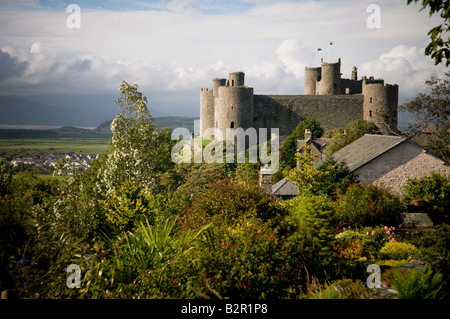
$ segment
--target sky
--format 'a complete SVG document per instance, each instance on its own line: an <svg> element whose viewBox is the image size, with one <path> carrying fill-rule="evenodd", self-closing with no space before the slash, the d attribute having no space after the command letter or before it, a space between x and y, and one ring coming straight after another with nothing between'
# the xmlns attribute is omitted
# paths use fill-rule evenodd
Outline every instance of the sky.
<svg viewBox="0 0 450 319"><path fill-rule="evenodd" d="M358 67L358 76L372 76L385 79L385 83L399 84L399 103L409 101L425 89L424 82L432 76L442 76L447 70L444 64L436 66L430 57L423 54L429 39L426 33L441 22L438 16L430 17L426 10L421 12L418 4L406 5L406 0L348 0L300 1L248 0L241 1L193 0L151 1L24 0L0 0L0 95L30 96L40 94L78 94L111 93L120 96L119 86L122 81L138 84L140 90L148 99L149 110L158 109L169 115L199 116L199 88L212 87L212 77L228 77L229 72L244 71L246 85L254 88L255 94L304 94L304 66L319 65L321 57L327 62L334 62L341 57L341 70L343 78L350 78L353 65ZM79 6L79 28L71 28L76 11L68 10L70 3ZM379 20L371 20L376 12L367 9L371 3L379 7ZM379 21L379 28L370 28L368 21Z"/></svg>

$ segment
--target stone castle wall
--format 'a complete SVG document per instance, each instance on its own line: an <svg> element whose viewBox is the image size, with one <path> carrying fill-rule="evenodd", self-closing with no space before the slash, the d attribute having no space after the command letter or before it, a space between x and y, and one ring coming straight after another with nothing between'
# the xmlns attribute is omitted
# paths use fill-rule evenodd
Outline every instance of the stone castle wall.
<svg viewBox="0 0 450 319"><path fill-rule="evenodd" d="M286 136L291 134L300 121L312 117L319 121L323 130L328 130L336 128L344 128L351 121L363 118L363 107L364 97L360 95L270 95L254 95L253 124L254 128L279 128L279 132L280 136Z"/></svg>

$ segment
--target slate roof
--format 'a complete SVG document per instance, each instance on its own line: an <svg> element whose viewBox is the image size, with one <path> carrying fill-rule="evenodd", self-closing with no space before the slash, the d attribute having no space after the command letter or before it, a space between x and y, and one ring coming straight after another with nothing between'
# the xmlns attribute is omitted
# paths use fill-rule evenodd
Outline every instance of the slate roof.
<svg viewBox="0 0 450 319"><path fill-rule="evenodd" d="M294 196L298 195L298 187L291 181L286 178L283 178L283 179L273 185L272 186L271 190L274 195L282 196Z"/></svg>
<svg viewBox="0 0 450 319"><path fill-rule="evenodd" d="M396 147L406 141L406 137L383 135L365 134L364 136L341 149L333 154L333 157L338 163L344 160L346 164L351 172L352 172L363 166L378 157Z"/></svg>
<svg viewBox="0 0 450 319"><path fill-rule="evenodd" d="M329 144L331 140L331 138L314 138L312 139L312 143L318 150L322 150L321 149ZM297 148L299 149L305 144L305 140L297 140Z"/></svg>

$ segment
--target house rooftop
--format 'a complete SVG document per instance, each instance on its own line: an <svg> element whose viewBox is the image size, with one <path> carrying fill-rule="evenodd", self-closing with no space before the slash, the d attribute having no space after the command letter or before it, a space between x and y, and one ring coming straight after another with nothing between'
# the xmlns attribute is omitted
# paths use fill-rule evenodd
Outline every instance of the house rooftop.
<svg viewBox="0 0 450 319"><path fill-rule="evenodd" d="M284 178L281 180L273 185L271 189L273 194L278 196L285 197L291 197L298 195L298 187L291 181L286 178Z"/></svg>
<svg viewBox="0 0 450 319"><path fill-rule="evenodd" d="M315 146L318 150L321 150L330 143L331 139L332 138L312 138L311 140L311 144ZM297 140L297 149L299 149L304 145L307 140L303 139L304 140Z"/></svg>
<svg viewBox="0 0 450 319"><path fill-rule="evenodd" d="M363 166L378 157L406 141L406 137L383 135L365 134L364 136L341 149L333 154L333 158L338 162L345 161L346 164L351 172L352 172Z"/></svg>

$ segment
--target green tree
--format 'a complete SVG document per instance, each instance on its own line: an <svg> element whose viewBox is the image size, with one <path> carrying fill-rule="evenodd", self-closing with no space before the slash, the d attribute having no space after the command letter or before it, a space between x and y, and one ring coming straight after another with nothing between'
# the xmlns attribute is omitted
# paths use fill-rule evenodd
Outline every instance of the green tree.
<svg viewBox="0 0 450 319"><path fill-rule="evenodd" d="M0 159L0 196L7 194L10 194L11 190L11 186L13 174L13 167L12 165L7 163L4 159Z"/></svg>
<svg viewBox="0 0 450 319"><path fill-rule="evenodd" d="M105 207L107 220L121 231L130 231L141 222L147 219L152 226L155 221L155 213L153 207L155 202L151 195L146 195L144 190L139 183L139 185L134 185L129 179L116 190L115 188L113 197L107 200Z"/></svg>
<svg viewBox="0 0 450 319"><path fill-rule="evenodd" d="M362 119L358 119L360 120L355 120L347 124L345 131L335 130L331 132L326 132L325 135L327 136L331 136L331 141L325 150L326 155L330 155L349 144L355 141L360 138L365 134L378 134L380 133L379 129L374 122Z"/></svg>
<svg viewBox="0 0 450 319"><path fill-rule="evenodd" d="M450 1L446 0L421 0L422 8L419 10L421 11L429 7L429 13L430 17L438 13L443 20L443 22L431 29L428 33L430 37L430 42L425 49L425 55L430 55L435 61L436 65L442 62L443 57L446 59L446 66L450 65L450 38L445 39L444 37L450 29ZM407 5L409 5L413 2L418 4L419 0L407 0Z"/></svg>
<svg viewBox="0 0 450 319"><path fill-rule="evenodd" d="M305 129L310 129L313 138L321 137L324 132L319 123L316 119L312 118L308 118L308 119L301 121L294 130L291 135L289 135L283 143L282 148L282 156L281 160L282 162L282 166L289 167L291 168L296 166L294 156L297 151L297 140L303 140L304 138Z"/></svg>
<svg viewBox="0 0 450 319"><path fill-rule="evenodd" d="M310 147L306 144L301 147L300 152L295 154L295 160L297 161L298 165L294 168L288 171L286 178L290 180L299 187L299 193L314 193L314 191L323 187L326 182L326 178L329 173L327 170L321 170L314 167L314 160L318 155L310 153Z"/></svg>
<svg viewBox="0 0 450 319"><path fill-rule="evenodd" d="M115 100L115 103L119 106L120 112L111 123L111 128L113 135L110 141L110 148L105 160L103 169L99 170L98 177L100 181L98 184L101 193L106 193L107 196L113 196L115 188L128 180L141 185L148 190L154 186L154 172L158 155L158 133L151 114L147 108L147 98L139 92L137 84L131 85L124 80L120 87L122 97Z"/></svg>
<svg viewBox="0 0 450 319"><path fill-rule="evenodd" d="M299 262L305 265L308 272L317 276L322 276L325 272L329 275L333 273L334 263L336 257L332 250L332 244L334 240L331 222L333 214L333 202L326 197L309 194L302 194L292 199L288 200L286 204L289 212L288 219L288 223L294 227L295 231L291 231L289 241L298 246L301 251L299 258Z"/></svg>
<svg viewBox="0 0 450 319"><path fill-rule="evenodd" d="M332 156L327 156L324 161L317 165L316 168L319 170L326 171L327 173L325 180L323 184L319 189L315 190L316 195L326 195L335 199L337 194L341 193L345 193L348 187L356 183L359 183L359 181L356 174L350 172L347 165L343 162L338 163L334 160Z"/></svg>
<svg viewBox="0 0 450 319"><path fill-rule="evenodd" d="M414 135L418 135L425 139L425 144L430 150L444 159L450 161L450 95L450 72L447 72L443 78L438 78L434 76L425 82L428 86L425 93L420 93L416 98L409 102L402 104L399 108L404 111L408 111L414 115L414 122L408 127Z"/></svg>

